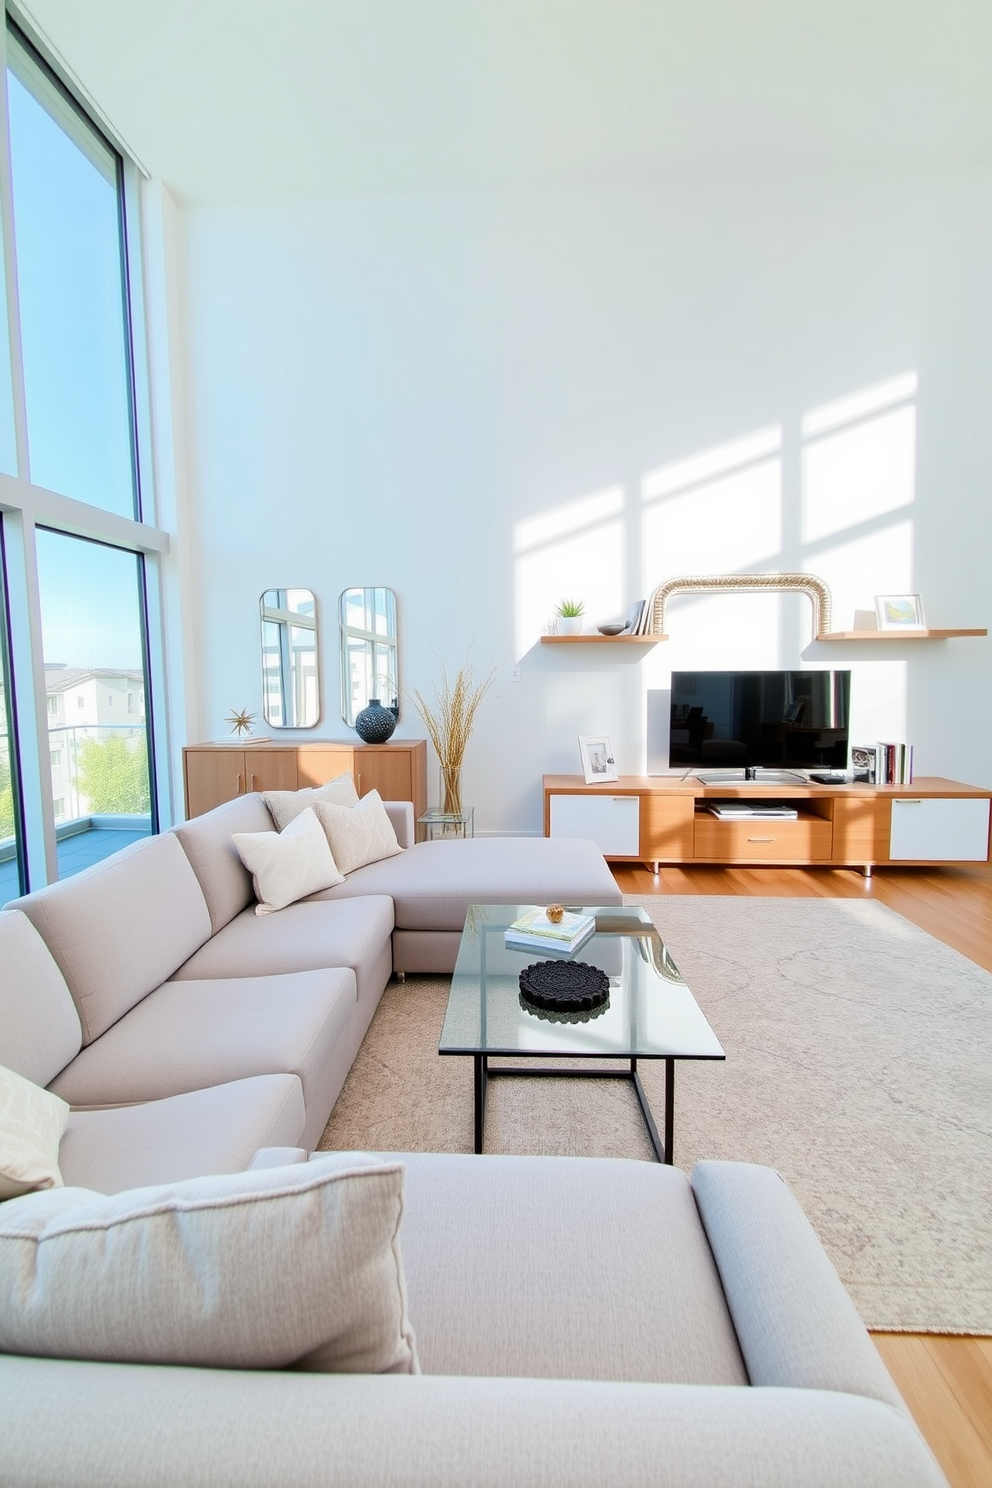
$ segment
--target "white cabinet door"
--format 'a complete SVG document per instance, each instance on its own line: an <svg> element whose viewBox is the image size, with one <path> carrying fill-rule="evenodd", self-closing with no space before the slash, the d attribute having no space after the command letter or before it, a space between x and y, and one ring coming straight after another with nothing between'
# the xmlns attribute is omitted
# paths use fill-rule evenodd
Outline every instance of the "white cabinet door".
<svg viewBox="0 0 992 1488"><path fill-rule="evenodd" d="M579 837L594 840L605 856L620 856L637 857L639 852L639 796L592 796L552 794L550 798L550 837Z"/></svg>
<svg viewBox="0 0 992 1488"><path fill-rule="evenodd" d="M988 856L989 830L989 801L977 799L894 799L892 801L889 856L893 860L952 861L986 861Z"/></svg>

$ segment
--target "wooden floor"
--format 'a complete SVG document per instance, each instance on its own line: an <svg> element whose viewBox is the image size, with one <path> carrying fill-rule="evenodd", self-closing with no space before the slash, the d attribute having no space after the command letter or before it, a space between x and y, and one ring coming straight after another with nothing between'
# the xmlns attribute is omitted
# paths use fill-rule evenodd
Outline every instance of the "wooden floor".
<svg viewBox="0 0 992 1488"><path fill-rule="evenodd" d="M701 867L663 869L657 878L644 868L613 864L614 873L623 892L631 894L683 894L870 898L888 906L992 972L992 867L941 870L877 869L870 880L850 870ZM992 1483L992 1339L931 1335L877 1333L872 1335L877 1348L953 1488L989 1488Z"/></svg>

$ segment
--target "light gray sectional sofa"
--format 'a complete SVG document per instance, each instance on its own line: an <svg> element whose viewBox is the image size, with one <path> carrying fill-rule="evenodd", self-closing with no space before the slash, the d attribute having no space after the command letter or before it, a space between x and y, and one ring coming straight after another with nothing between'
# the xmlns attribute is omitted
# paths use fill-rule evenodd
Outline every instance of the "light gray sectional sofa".
<svg viewBox="0 0 992 1488"><path fill-rule="evenodd" d="M946 1482L910 1418L809 1225L781 1180L770 1169L723 1163L698 1164L691 1182L676 1169L634 1161L407 1154L401 1240L408 1302L422 1373L331 1374L0 1356L0 1479L6 1488L219 1485L270 1488L346 1485L350 1488L596 1487L620 1483L655 1488L937 1488Z"/></svg>
<svg viewBox="0 0 992 1488"><path fill-rule="evenodd" d="M0 1284L28 1318L54 1285L40 1258L82 1241L90 1258L65 1297L77 1341L39 1348L9 1341L10 1317L0 1319L0 1484L105 1488L121 1485L351 1485L459 1488L495 1484L580 1488L618 1482L708 1488L846 1488L850 1483L928 1488L944 1483L817 1239L783 1182L770 1169L724 1163L700 1164L690 1179L677 1169L631 1161L404 1154L395 1275L415 1338L420 1373L317 1373L266 1367L205 1367L196 1351L160 1354L140 1304L147 1250L86 1205L144 1206L176 1252L164 1285L196 1297L200 1336L221 1329L224 1251L208 1265L194 1239L214 1184L252 1189L232 1202L287 1206L286 1242L262 1253L302 1318L327 1302L290 1256L341 1243L333 1227L306 1228L292 1220L299 1189L338 1158L309 1157L392 970L448 970L465 902L619 902L613 879L591 843L427 843L353 873L344 884L272 915L255 916L250 879L231 847L231 833L271 827L262 799L246 796L0 912L0 1062L72 1103L58 1161L66 1186L0 1202ZM261 1289L237 1308L238 1325L267 1330ZM117 1353L78 1344L90 1325L94 1335L135 1334ZM412 838L412 812L389 807L402 842ZM53 1214L55 1233L40 1234L37 1206ZM132 1269L116 1288L115 1254ZM84 1205L73 1236L72 1204Z"/></svg>
<svg viewBox="0 0 992 1488"><path fill-rule="evenodd" d="M0 962L10 969L0 986L0 1063L53 1090L74 1108L60 1154L66 1182L104 1191L244 1169L262 1148L315 1148L394 967L406 971L450 971L467 903L498 901L616 903L622 898L602 856L591 842L503 839L415 844L410 803L386 803L402 853L355 871L340 885L269 915L256 915L252 880L233 846L233 833L275 830L261 795L239 798L19 900L0 913Z"/></svg>

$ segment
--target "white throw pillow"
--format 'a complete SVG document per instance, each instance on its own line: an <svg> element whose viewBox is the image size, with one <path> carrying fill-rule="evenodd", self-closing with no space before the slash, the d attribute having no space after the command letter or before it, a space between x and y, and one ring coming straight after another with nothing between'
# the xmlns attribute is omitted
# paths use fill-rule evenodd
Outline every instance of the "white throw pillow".
<svg viewBox="0 0 992 1488"><path fill-rule="evenodd" d="M0 1065L0 1201L35 1190L60 1187L63 1181L58 1164L59 1146L71 1108L63 1099Z"/></svg>
<svg viewBox="0 0 992 1488"><path fill-rule="evenodd" d="M345 875L362 866L396 854L402 851L378 791L372 790L351 808L320 803L315 808L318 819L327 836L334 859L340 871Z"/></svg>
<svg viewBox="0 0 992 1488"><path fill-rule="evenodd" d="M109 1196L74 1188L27 1196L0 1206L0 1351L51 1357L233 1368L298 1368L336 1372L420 1372L408 1316L398 1233L403 1210L403 1163L348 1152L294 1165L136 1189Z"/></svg>
<svg viewBox="0 0 992 1488"><path fill-rule="evenodd" d="M283 831L300 813L320 802L345 806L354 806L359 799L351 772L345 772L322 786L291 791L273 791L263 792L263 799L279 831Z"/></svg>
<svg viewBox="0 0 992 1488"><path fill-rule="evenodd" d="M257 901L256 914L270 913L313 893L343 882L343 876L336 865L324 830L312 808L306 808L281 832L235 833L232 839L245 867L252 873Z"/></svg>

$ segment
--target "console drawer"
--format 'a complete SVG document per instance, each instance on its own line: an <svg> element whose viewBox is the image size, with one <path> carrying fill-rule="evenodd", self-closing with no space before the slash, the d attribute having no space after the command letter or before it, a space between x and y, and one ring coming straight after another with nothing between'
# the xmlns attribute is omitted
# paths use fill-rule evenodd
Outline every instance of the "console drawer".
<svg viewBox="0 0 992 1488"><path fill-rule="evenodd" d="M832 822L821 818L804 818L781 820L759 818L748 821L722 821L708 815L699 814L695 820L693 845L695 858L741 861L762 860L781 862L829 861L832 853Z"/></svg>

